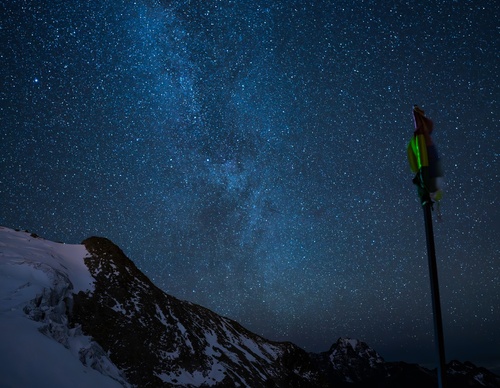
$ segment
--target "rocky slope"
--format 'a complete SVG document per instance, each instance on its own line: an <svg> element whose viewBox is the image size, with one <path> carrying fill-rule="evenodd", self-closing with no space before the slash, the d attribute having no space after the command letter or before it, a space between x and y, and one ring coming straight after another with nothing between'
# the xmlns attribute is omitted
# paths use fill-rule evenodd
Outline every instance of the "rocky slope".
<svg viewBox="0 0 500 388"><path fill-rule="evenodd" d="M46 336L60 343L78 357L81 363L96 370L122 386L155 387L367 387L427 387L436 385L436 373L413 364L385 362L379 354L363 342L341 337L326 353L310 354L293 344L273 342L252 333L233 320L220 316L205 308L170 296L155 286L116 245L104 238L92 237L82 242L84 250L71 260L65 256L58 261L49 260L59 248L53 243L22 232L22 238L2 240L1 234L7 229L0 229L0 275L7 273L8 264L29 265L32 271L42 271L47 277L36 291L36 295L23 305L24 315L39 323L38 330ZM491 372L468 363L454 362L450 363L448 376L454 387L499 387L500 380ZM19 292L31 282L22 280L14 291ZM18 244L14 249L7 244Z"/></svg>

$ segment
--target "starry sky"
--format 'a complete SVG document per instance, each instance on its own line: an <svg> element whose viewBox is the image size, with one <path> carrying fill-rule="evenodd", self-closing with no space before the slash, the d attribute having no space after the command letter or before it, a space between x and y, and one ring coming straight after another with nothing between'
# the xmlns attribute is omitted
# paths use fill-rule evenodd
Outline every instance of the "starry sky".
<svg viewBox="0 0 500 388"><path fill-rule="evenodd" d="M1 0L0 5L0 225L26 229L52 240L75 244L92 235L106 236L118 245L156 285L172 295L207 307L272 340L293 342L310 352L326 351L341 335L365 341L387 359L437 366L423 216L406 157L406 146L413 133L412 104L419 104L436 125L433 136L443 161L445 174L441 221L433 214L447 359L469 360L489 368L500 363L500 255L498 91L498 8L492 1L337 1L195 0L13 1Z"/></svg>

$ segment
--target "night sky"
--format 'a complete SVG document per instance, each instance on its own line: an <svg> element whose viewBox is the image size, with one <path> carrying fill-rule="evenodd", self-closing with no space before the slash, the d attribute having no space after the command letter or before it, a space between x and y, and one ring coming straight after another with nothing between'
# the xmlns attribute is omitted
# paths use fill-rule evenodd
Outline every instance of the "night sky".
<svg viewBox="0 0 500 388"><path fill-rule="evenodd" d="M434 138L444 163L445 175L441 222L434 213L434 222L447 359L469 360L491 368L500 363L500 315L499 108L499 7L492 1L241 1L7 1L0 1L0 226L27 229L55 242L78 243L92 235L106 236L118 245L154 283L171 295L203 305L269 339L291 341L309 351L326 351L341 335L365 341L387 359L437 366L423 215L406 157L406 146L413 133L412 104L419 104L435 124Z"/></svg>

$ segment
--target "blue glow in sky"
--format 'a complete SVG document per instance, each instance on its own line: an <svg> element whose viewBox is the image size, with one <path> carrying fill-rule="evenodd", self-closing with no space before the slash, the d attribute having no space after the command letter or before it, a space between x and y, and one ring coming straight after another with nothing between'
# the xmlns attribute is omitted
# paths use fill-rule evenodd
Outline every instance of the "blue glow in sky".
<svg viewBox="0 0 500 388"><path fill-rule="evenodd" d="M289 340L311 351L326 351L340 335L364 340L387 359L436 364L423 218L406 158L406 146L413 132L412 104L420 104L435 123L434 137L445 165L445 194L442 204L443 221L435 224L447 359L469 360L490 367L499 360L500 265L498 191L498 45L496 7L482 2L425 1L421 2L229 1L179 1L91 1L61 6L54 2L4 2L1 6L1 52L0 225L26 229L52 240L77 243L94 234L113 240L155 283L169 294L203 305L272 340Z"/></svg>

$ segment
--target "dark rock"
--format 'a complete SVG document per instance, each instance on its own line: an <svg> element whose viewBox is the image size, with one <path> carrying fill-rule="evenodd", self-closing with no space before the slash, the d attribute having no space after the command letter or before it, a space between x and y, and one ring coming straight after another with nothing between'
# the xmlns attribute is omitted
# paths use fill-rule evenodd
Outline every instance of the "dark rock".
<svg viewBox="0 0 500 388"><path fill-rule="evenodd" d="M96 344L79 355L86 364L92 364L94 357L108 356L117 367L124 371L129 383L142 387L205 386L228 387L342 387L361 388L436 387L436 373L414 364L385 362L377 352L361 341L344 338L339 338L326 353L310 354L290 342L280 343L267 340L249 331L233 320L220 316L201 306L178 299L165 293L153 284L115 244L105 238L91 237L83 242L90 254L84 261L95 279L95 291L86 293L81 292L73 296L73 305L66 304L71 326L92 337ZM483 368L478 368L469 363L451 362L448 368L451 387L498 387L498 377ZM43 299L51 299L49 294Z"/></svg>

